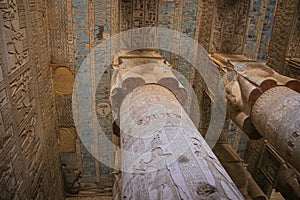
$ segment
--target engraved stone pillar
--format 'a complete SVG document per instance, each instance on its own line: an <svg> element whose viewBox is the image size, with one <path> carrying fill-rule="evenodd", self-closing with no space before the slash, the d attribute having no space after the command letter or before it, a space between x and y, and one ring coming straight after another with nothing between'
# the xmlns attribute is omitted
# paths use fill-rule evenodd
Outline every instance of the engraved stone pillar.
<svg viewBox="0 0 300 200"><path fill-rule="evenodd" d="M244 199L226 172L178 101L175 95L168 89L162 86L154 84L147 84L133 89L122 101L119 111L120 118L121 142L122 194L122 199L143 200L152 199L174 200L203 199L226 199L237 200Z"/></svg>
<svg viewBox="0 0 300 200"><path fill-rule="evenodd" d="M274 146L281 156L291 163L299 172L300 170L300 94L286 87L281 86L273 88L267 91L260 96L252 108L251 117L253 124L262 135Z"/></svg>
<svg viewBox="0 0 300 200"><path fill-rule="evenodd" d="M274 89L268 91L269 89L280 86L285 86L286 90L300 92L300 80L294 79L280 74L273 69L266 65L258 62L250 61L243 56L223 54L214 54L213 59L225 73L224 79L228 110L228 115L244 133L248 135L250 139L256 140L266 136L266 139L270 139L264 134L266 132L270 133L273 129L276 133L280 133L275 127L290 126L281 124L285 119L276 120L278 116L280 118L284 117L277 114L274 109L272 100L284 100L285 93L281 94L277 92L278 97L274 96L270 97L268 102L263 102L265 97ZM260 116L258 119L253 119L251 112L256 101L262 94L262 97L260 101L265 107L261 107L267 116ZM268 128L265 123L267 120L270 123ZM254 120L258 123L255 127L254 125ZM272 125L275 121L281 123ZM277 137L273 133L270 137ZM282 132L279 137L279 138L285 134ZM281 148L276 150L282 151ZM264 94L267 90L268 93ZM290 120L288 117L286 120ZM283 155L287 152L284 152Z"/></svg>

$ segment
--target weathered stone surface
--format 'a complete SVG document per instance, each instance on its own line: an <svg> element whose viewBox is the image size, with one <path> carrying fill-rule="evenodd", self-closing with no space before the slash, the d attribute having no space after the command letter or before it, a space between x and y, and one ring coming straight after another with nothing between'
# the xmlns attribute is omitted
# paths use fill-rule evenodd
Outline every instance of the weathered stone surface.
<svg viewBox="0 0 300 200"><path fill-rule="evenodd" d="M228 109L228 115L236 124L240 128L252 139L260 139L263 135L262 129L257 132L251 112L258 98L271 88L279 86L285 86L299 92L300 85L300 81L281 75L267 65L252 61L250 61L242 56L223 54L217 54L212 57L226 73L224 76L225 87Z"/></svg>
<svg viewBox="0 0 300 200"><path fill-rule="evenodd" d="M224 167L246 200L247 199L254 199L261 200L265 199L266 200L267 198L256 183L255 182L249 173L244 166L244 162L240 158L238 155L232 148L229 144L225 144L219 143L213 149L213 151L219 159L221 163Z"/></svg>
<svg viewBox="0 0 300 200"><path fill-rule="evenodd" d="M51 43L50 44L51 51L50 54L51 59L51 63L64 65L73 71L74 70L75 54L74 48L75 46L75 39L73 33L73 23L74 23L72 10L72 0L52 0L47 2L47 6L48 12L47 12L49 24L49 34Z"/></svg>
<svg viewBox="0 0 300 200"><path fill-rule="evenodd" d="M230 178L210 149L172 93L164 87L156 85L146 85L137 88L129 95L125 98L121 106L120 112L121 126L121 145L122 153L121 157L122 177L122 196L128 199L197 199L211 198L220 199L224 198L237 199L243 199ZM134 155L126 153L124 151L138 153Z"/></svg>
<svg viewBox="0 0 300 200"><path fill-rule="evenodd" d="M0 20L0 40L1 52L0 60L1 70L0 93L0 115L1 120L0 124L1 134L0 138L1 142L0 147L0 180L1 186L0 199L63 199L63 194L58 153L57 138L55 126L56 119L54 109L54 100L52 90L50 65L49 52L48 30L46 12L46 1L22 1L24 0L13 1L3 0L0 7L1 11Z"/></svg>
<svg viewBox="0 0 300 200"><path fill-rule="evenodd" d="M295 155L297 147L293 144L298 141L291 136L293 132L297 132L297 123L293 122L298 120L299 111L297 98L299 95L299 80L294 79L281 75L271 68L264 64L252 61L240 55L230 55L218 54L213 56L215 60L223 70L227 72L226 76L227 82L225 87L227 94L229 117L252 139L258 139L243 128L248 124L247 121L251 122L252 129L256 130L267 140L272 144L264 145L263 140L254 141L248 140L248 145L245 154L245 159L248 164L248 168L258 184L266 195L269 196L277 179L284 162L283 158L297 168L298 164L295 160L298 160ZM279 153L282 157L280 159ZM257 110L258 106L260 110Z"/></svg>
<svg viewBox="0 0 300 200"><path fill-rule="evenodd" d="M300 176L299 172L292 168L286 167L288 166L283 166L278 175L278 180L276 185L276 189L281 193L284 198L289 199L299 199L300 197L300 188L299 186Z"/></svg>
<svg viewBox="0 0 300 200"><path fill-rule="evenodd" d="M108 196L100 196L96 197L67 197L66 200L112 200L112 197Z"/></svg>
<svg viewBox="0 0 300 200"><path fill-rule="evenodd" d="M88 54L92 53L88 64L95 65L93 64L102 62L101 56L93 56L93 50L98 44L109 38L111 34L115 34L119 32L119 12L119 1L115 0L100 0L90 1L72 0L62 4L68 7L60 9L67 9L68 17L68 34L70 32L74 43L70 45L69 50L73 51L70 60L74 59L73 71L71 65L70 70L76 75L77 71ZM110 188L112 184L112 176L111 171L107 166L100 164L80 143L77 147L78 156L77 160L82 169L82 178L80 180L83 186L84 183L93 185L93 189L97 190L99 193L103 192L103 188ZM60 97L57 105L59 118L59 126L66 127L74 126L71 104L71 97L69 96ZM97 105L106 104L109 102L109 93L110 79L111 73L108 65L107 69L99 80L96 95L96 104L94 109L97 110ZM112 135L112 116L110 112L104 115L102 109L98 107L97 118L99 119L94 123L99 123L105 133L106 138L111 139ZM100 136L94 143L89 145L88 148L97 149L96 151L102 156L111 157L112 152L103 141L102 141ZM60 43L65 43L65 41L60 41ZM64 106L68 109L64 110ZM60 15L64 15L62 12Z"/></svg>
<svg viewBox="0 0 300 200"><path fill-rule="evenodd" d="M209 51L209 49L211 38L212 26L213 20L210 20L214 18L215 5L215 1L213 0L199 0L198 7L198 15L197 20L199 21L197 25L198 30L199 34L198 39L199 44L203 47L208 51Z"/></svg>
<svg viewBox="0 0 300 200"><path fill-rule="evenodd" d="M255 59L256 59L258 54L260 43L262 36L262 31L264 24L264 19L265 17L268 0L262 0L254 1L256 0L251 0L250 3L249 14L248 12L249 19L247 23L247 28L245 37L245 41L244 54L250 58Z"/></svg>
<svg viewBox="0 0 300 200"><path fill-rule="evenodd" d="M288 54L287 55L288 57L299 58L300 56L300 8L298 5L298 9L295 16L293 27L289 44Z"/></svg>
<svg viewBox="0 0 300 200"><path fill-rule="evenodd" d="M273 27L272 37L270 39L268 55L269 59L267 64L278 72L286 75L287 71L285 68L285 59L288 51L288 47L290 38L290 33L292 33L293 21L297 8L299 2L296 0L277 0L277 5L275 19L275 23Z"/></svg>
<svg viewBox="0 0 300 200"><path fill-rule="evenodd" d="M216 1L215 4L216 6L214 14L212 31L209 51L212 52L237 53L242 53L244 44L244 35L246 28L247 17L249 2L249 0L238 1L232 0L227 0L223 1Z"/></svg>
<svg viewBox="0 0 300 200"><path fill-rule="evenodd" d="M286 87L275 87L265 92L257 101L254 105L251 114L253 123L259 131L275 148L282 157L293 164L294 167L298 170L300 170L300 146L300 128L299 124L300 100L300 94Z"/></svg>
<svg viewBox="0 0 300 200"><path fill-rule="evenodd" d="M74 77L70 70L64 67L58 67L54 70L53 75L53 83L54 91L59 94L63 94L65 95L72 94L73 90L74 81Z"/></svg>
<svg viewBox="0 0 300 200"><path fill-rule="evenodd" d="M228 0L224 1L206 0L189 0L185 1L169 0L154 1L144 0L137 1L97 0L86 1L78 0L1 0L0 5L1 12L0 21L1 49L0 62L0 132L0 154L3 171L0 181L5 188L0 195L11 199L24 198L37 198L46 199L51 193L61 195L61 185L58 170L60 163L55 149L60 149L57 145L57 132L55 128L57 121L59 127L68 128L74 126L71 104L72 80L69 72L74 74L88 53L99 43L122 30L126 30L130 28L148 26L157 26L174 29L183 32L199 41L207 50L214 51L237 53L243 53L252 58L257 58L265 60L270 57L269 62L271 66L280 71L287 71L296 78L298 78L299 65L296 57L299 57L299 5L296 12L298 1L268 0L248 0L242 1ZM77 157L79 165L84 166L85 180L98 183L97 187L104 185L110 185L112 176L107 168L95 161L89 153L85 151L77 141ZM111 73L108 69L99 82L99 86L96 94L97 116L106 136L110 138L112 134L111 122L112 118L109 106L109 87ZM204 111L202 118L201 129L203 134L209 123L211 102L205 91L205 87L195 75L196 89L201 99L200 104ZM182 58L167 52L163 52L166 59L173 64L177 70L189 79L191 73L191 66ZM54 89L57 93L55 105L52 93L50 62L65 67L70 71L61 79L56 76L58 71L54 72L54 80L60 79L60 83L55 85ZM254 99L251 87L246 83L241 90L245 91L245 87L251 90L244 98L252 99L250 105L255 101L257 94ZM293 57L289 62L290 68L284 68L284 60L287 55ZM296 90L298 85L292 82L281 84ZM99 152L107 152L106 145L100 145ZM273 86L274 80L269 80L265 90ZM56 190L49 187L50 183L55 183ZM250 17L248 29L246 24L247 16ZM91 59L91 64L102 60ZM262 79L250 79L255 83ZM16 153L21 156L15 157L10 157ZM130 87L132 82L128 81L126 85ZM248 43L243 45L243 39ZM59 120L54 116L56 112ZM99 144L95 143L94 148ZM45 161L40 165L41 160Z"/></svg>
<svg viewBox="0 0 300 200"><path fill-rule="evenodd" d="M258 60L267 60L268 58L269 43L272 35L273 25L274 27L275 12L277 5L278 1L274 0L251 0L250 3L248 26L247 32L245 38L246 45L245 46L244 54L253 59Z"/></svg>
<svg viewBox="0 0 300 200"><path fill-rule="evenodd" d="M52 53L53 63L60 64L68 66L74 57L75 68L78 68L89 52L98 44L112 35L121 31L139 27L150 26L157 26L174 29L183 32L197 40L199 34L205 31L205 39L206 45L209 45L210 31L210 23L206 23L206 19L210 19L213 14L214 8L214 1L208 2L210 8L206 9L206 0L201 7L198 0L187 1L168 1L170 0L157 1L150 0L134 1L100 0L94 1L72 1L70 7L70 0L62 2L59 0L49 2L51 13L49 15L54 28L50 30L50 35L53 40L60 40L56 43L52 44L53 52L57 52L57 54ZM103 102L109 102L109 94L110 72L103 74L96 93L96 104ZM191 65L181 58L173 56L173 63L186 78L190 78L191 74ZM102 117L98 112L97 116L102 127L107 127L105 133L109 138L112 131L110 124L111 114ZM200 23L206 25L201 27L201 31L197 30L200 26L197 25L197 20L200 16L201 12L201 8L205 9L206 15ZM70 44L65 41L72 31L74 31L74 38L69 38ZM92 58L91 63L101 62L102 59ZM72 50L72 45L74 45L74 52L68 55L68 51ZM68 20L68 22L57 22L56 19L61 20ZM97 168L95 174L101 174ZM170 56L166 56L169 61L171 60ZM73 28L69 25L73 22ZM59 112L60 117L64 115ZM66 12L67 16L62 13ZM181 47L184 49L189 47Z"/></svg>
<svg viewBox="0 0 300 200"><path fill-rule="evenodd" d="M300 80L300 58L290 58L292 59L287 59L288 65L289 66L288 73L290 77Z"/></svg>
<svg viewBox="0 0 300 200"><path fill-rule="evenodd" d="M60 147L60 152L64 153L71 152L76 152L76 142L77 134L75 128L61 128L59 129Z"/></svg>
<svg viewBox="0 0 300 200"><path fill-rule="evenodd" d="M74 125L74 123L72 111L72 96L70 95L66 95L56 94L55 97L56 113L57 111L58 125L60 127L73 127Z"/></svg>
<svg viewBox="0 0 300 200"><path fill-rule="evenodd" d="M187 93L186 90L178 80L171 70L171 68L164 64L164 61L161 56L157 53L153 51L149 51L141 52L137 51L120 58L121 62L119 66L115 71L113 77L115 78L111 90L112 107L115 114L115 118L117 117L120 106L124 97L137 87L147 84L152 84L156 83L165 87L171 90L175 95L179 102L183 105L186 103L186 97ZM147 58L143 58L143 54L148 54Z"/></svg>

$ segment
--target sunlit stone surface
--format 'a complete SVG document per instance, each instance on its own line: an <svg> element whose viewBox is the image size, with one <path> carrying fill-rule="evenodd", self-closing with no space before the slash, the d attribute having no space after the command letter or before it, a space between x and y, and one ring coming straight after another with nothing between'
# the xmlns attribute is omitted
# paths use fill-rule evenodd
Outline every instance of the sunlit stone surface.
<svg viewBox="0 0 300 200"><path fill-rule="evenodd" d="M131 93L126 96L121 105L120 111L121 145L122 152L121 156L122 178L122 199L168 199L172 200L181 199L235 199L239 200L243 198L238 190L202 137L171 91L159 85L145 85L134 89Z"/></svg>

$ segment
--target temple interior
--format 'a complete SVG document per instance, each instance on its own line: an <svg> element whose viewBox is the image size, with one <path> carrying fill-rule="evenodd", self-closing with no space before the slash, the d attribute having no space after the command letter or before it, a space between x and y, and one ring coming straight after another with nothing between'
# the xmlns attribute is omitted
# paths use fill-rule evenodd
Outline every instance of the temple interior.
<svg viewBox="0 0 300 200"><path fill-rule="evenodd" d="M195 199L300 200L300 0L0 0L0 199L7 200L129 200L186 200Z"/></svg>

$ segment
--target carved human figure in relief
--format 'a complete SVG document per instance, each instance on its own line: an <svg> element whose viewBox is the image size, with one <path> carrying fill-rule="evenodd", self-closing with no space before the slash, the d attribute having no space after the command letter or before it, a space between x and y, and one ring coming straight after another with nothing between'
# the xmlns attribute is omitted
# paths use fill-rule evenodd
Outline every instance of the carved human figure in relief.
<svg viewBox="0 0 300 200"><path fill-rule="evenodd" d="M150 191L155 191L157 194L157 199L166 200L171 200L180 199L180 195L174 183L169 171L168 171L166 167L162 168L164 169L158 169L154 178L151 186Z"/></svg>
<svg viewBox="0 0 300 200"><path fill-rule="evenodd" d="M143 159L140 160L138 165L134 166L134 169L137 170L147 171L150 168L159 169L166 165L167 160L166 156L167 157L171 156L171 153L164 153L161 147L155 147L151 152L151 159L148 161L146 161Z"/></svg>
<svg viewBox="0 0 300 200"><path fill-rule="evenodd" d="M151 152L151 159L148 161L141 159L138 165L132 167L139 172L143 172L135 175L135 180L139 180L139 179L147 174L152 177L148 180L151 182L151 186L148 190L150 196L156 196L155 199L164 200L173 200L188 199L187 195L184 197L181 195L185 193L180 187L180 186L175 183L168 168L166 163L168 158L173 154L169 153L164 153L161 147L155 147ZM128 189L127 190L129 193L127 193L126 198L127 200L132 195L136 195L139 193L134 193ZM132 187L132 185L127 184L126 188L128 187ZM131 199L140 199L135 196L135 197ZM134 181L131 181L131 184L133 184Z"/></svg>

